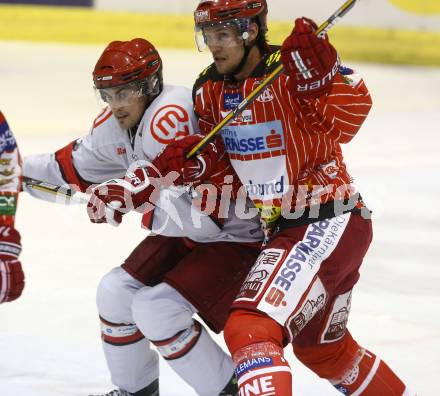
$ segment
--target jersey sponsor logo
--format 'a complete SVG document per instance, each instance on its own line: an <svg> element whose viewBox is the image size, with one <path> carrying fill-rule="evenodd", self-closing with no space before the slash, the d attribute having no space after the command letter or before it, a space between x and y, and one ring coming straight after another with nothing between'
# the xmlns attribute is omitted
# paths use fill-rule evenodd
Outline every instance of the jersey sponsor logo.
<svg viewBox="0 0 440 396"><path fill-rule="evenodd" d="M189 135L189 114L183 107L176 105L168 105L159 109L154 115L150 124L150 128L151 134L156 141L163 144L167 144L175 138Z"/></svg>
<svg viewBox="0 0 440 396"><path fill-rule="evenodd" d="M310 265L310 261L307 260L309 255L313 254L313 251L318 249L325 235L325 230L329 227L330 223L327 219L316 223L310 224L303 240L295 245L288 257L281 268L279 274L275 279L274 283L286 291L290 289L298 274L302 271L303 267L306 263Z"/></svg>
<svg viewBox="0 0 440 396"><path fill-rule="evenodd" d="M238 123L248 123L253 122L253 117L252 110L248 109L245 110L234 117L233 122ZM229 111L227 112L221 111L221 114L224 119L230 112Z"/></svg>
<svg viewBox="0 0 440 396"><path fill-rule="evenodd" d="M327 300L327 293L320 279L316 278L312 286L307 294L304 298L302 304L288 320L286 326L289 332L290 338L292 341L307 324L318 312L324 308Z"/></svg>
<svg viewBox="0 0 440 396"><path fill-rule="evenodd" d="M286 306L287 304L285 300L284 301L285 294L284 292L280 290L275 287L272 287L266 295L265 297L265 301L269 304L275 306L273 307L278 307L281 305Z"/></svg>
<svg viewBox="0 0 440 396"><path fill-rule="evenodd" d="M224 109L227 110L233 110L240 104L243 99L243 95L240 93L225 93L224 96Z"/></svg>
<svg viewBox="0 0 440 396"><path fill-rule="evenodd" d="M340 339L345 335L348 319L349 314L351 306L351 300L352 290L344 294L340 295L336 298L324 329L322 333L321 339L321 343L328 343L336 341Z"/></svg>
<svg viewBox="0 0 440 396"><path fill-rule="evenodd" d="M276 388L273 385L273 375L264 375L254 379L250 382L246 382L240 386L239 396L252 396L257 395L266 396L275 395Z"/></svg>
<svg viewBox="0 0 440 396"><path fill-rule="evenodd" d="M300 311L302 305L309 295L315 303L306 308L315 307L316 310L320 305L322 290L318 284L312 287L322 263L329 257L337 246L348 224L351 214L347 213L330 219L318 221L309 225L305 231L302 240L293 246L283 261L279 265L270 283L267 287L263 297L258 304L257 309L268 314L280 324L285 325L289 319ZM285 295L283 300L279 301L275 299L275 293L272 287L282 291ZM270 301L277 302L276 306L267 302L265 298L270 290L273 298L268 297ZM312 294L308 294L310 290L314 290ZM300 325L300 317L297 321ZM282 301L287 302L285 306Z"/></svg>
<svg viewBox="0 0 440 396"><path fill-rule="evenodd" d="M284 249L266 249L261 252L256 261L248 276L244 282L236 299L245 300L254 300L258 297L259 292L263 290L264 286L273 270L281 260L285 251Z"/></svg>
<svg viewBox="0 0 440 396"><path fill-rule="evenodd" d="M281 57L281 52L282 51L278 50L277 51L271 54L266 60L266 65L269 67L275 63L280 61Z"/></svg>
<svg viewBox="0 0 440 396"><path fill-rule="evenodd" d="M284 193L284 176L281 176L279 180L275 180L269 183L255 183L251 180L249 180L245 187L247 192L251 196L262 196L282 194Z"/></svg>
<svg viewBox="0 0 440 396"><path fill-rule="evenodd" d="M273 359L269 357L257 357L259 358L255 358L249 359L239 364L235 370L237 378L248 371L260 367L268 366L272 366L273 364Z"/></svg>
<svg viewBox="0 0 440 396"><path fill-rule="evenodd" d="M222 136L225 146L230 158L243 161L261 159L275 157L285 155L286 151L285 146L281 123L280 121L271 121L273 122L262 123L251 125L245 125L227 126L222 129Z"/></svg>

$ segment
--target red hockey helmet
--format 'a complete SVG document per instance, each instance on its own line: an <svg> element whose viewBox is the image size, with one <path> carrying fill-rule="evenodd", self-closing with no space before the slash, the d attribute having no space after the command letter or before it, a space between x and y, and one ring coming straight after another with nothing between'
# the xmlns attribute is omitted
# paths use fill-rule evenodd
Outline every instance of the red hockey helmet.
<svg viewBox="0 0 440 396"><path fill-rule="evenodd" d="M266 0L201 0L194 13L195 23L198 24L208 22L217 22L241 18L253 18L259 15L267 13L267 5Z"/></svg>
<svg viewBox="0 0 440 396"><path fill-rule="evenodd" d="M194 13L196 40L197 47L201 52L206 46L206 38L203 33L203 29L207 27L222 24L226 26L232 24L236 26L240 37L247 39L247 34L250 22L253 18L257 20L262 34L265 34L267 30L267 5L266 0L201 0L198 6Z"/></svg>
<svg viewBox="0 0 440 396"><path fill-rule="evenodd" d="M136 38L130 41L112 41L105 49L94 68L93 75L94 84L97 89L104 89L122 85L133 82L148 80L153 76L157 77L157 83L162 83L162 62L158 52L150 42L141 38Z"/></svg>

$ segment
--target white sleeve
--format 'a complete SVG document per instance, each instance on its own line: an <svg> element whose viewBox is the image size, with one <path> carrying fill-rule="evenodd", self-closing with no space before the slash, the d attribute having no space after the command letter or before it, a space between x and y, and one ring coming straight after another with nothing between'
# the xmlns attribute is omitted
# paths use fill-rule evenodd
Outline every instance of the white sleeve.
<svg viewBox="0 0 440 396"><path fill-rule="evenodd" d="M118 143L112 140L111 136L103 137L102 131L93 130L95 132L77 141L72 153L73 166L81 180L89 184L98 184L113 178L123 178L129 165L126 159L126 155L122 156L115 155L116 149Z"/></svg>
<svg viewBox="0 0 440 396"><path fill-rule="evenodd" d="M126 152L126 147L129 143L126 134L117 127L117 122L111 117L111 113L107 109L95 121L89 134L68 144L54 153L33 155L24 158L23 176L35 179L55 185L70 188L84 192L92 185L101 183L110 179L123 177L129 165ZM53 194L41 192L29 187L24 187L25 191L38 198L54 202L58 201ZM125 155L119 155L119 149Z"/></svg>
<svg viewBox="0 0 440 396"><path fill-rule="evenodd" d="M64 180L58 164L55 159L55 154L38 154L25 157L23 163L23 175L27 177L50 183L55 185L68 187L68 183ZM56 196L50 193L46 193L27 186L25 183L23 186L23 191L25 191L37 198L53 202L57 202Z"/></svg>

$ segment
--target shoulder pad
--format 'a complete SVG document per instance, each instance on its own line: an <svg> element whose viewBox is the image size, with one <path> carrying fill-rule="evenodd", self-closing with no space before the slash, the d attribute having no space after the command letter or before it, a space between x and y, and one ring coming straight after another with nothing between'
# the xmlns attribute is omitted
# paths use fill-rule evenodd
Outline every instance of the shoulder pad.
<svg viewBox="0 0 440 396"><path fill-rule="evenodd" d="M222 75L218 73L214 63L212 63L200 73L195 83L194 84L194 88L199 87L204 84L207 80L218 81L223 80L223 75Z"/></svg>
<svg viewBox="0 0 440 396"><path fill-rule="evenodd" d="M252 73L250 77L261 77L269 74L278 67L281 62L281 47L277 46L270 46L270 52L264 55L264 56Z"/></svg>
<svg viewBox="0 0 440 396"><path fill-rule="evenodd" d="M109 119L111 117L112 113L110 107L105 107L101 112L95 119L93 123L93 129L97 128L99 126Z"/></svg>

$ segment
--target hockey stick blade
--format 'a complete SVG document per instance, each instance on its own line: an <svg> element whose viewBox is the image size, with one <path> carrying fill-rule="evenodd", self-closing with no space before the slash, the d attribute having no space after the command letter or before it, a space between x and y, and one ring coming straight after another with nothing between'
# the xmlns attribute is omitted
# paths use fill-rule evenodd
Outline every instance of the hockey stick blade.
<svg viewBox="0 0 440 396"><path fill-rule="evenodd" d="M186 159L190 159L199 154L208 143L213 139L216 134L234 118L237 116L257 98L262 90L264 89L271 83L285 70L281 63L258 87L254 90L233 110L215 127L186 155ZM347 0L344 4L327 19L324 23L320 25L316 32L317 36L320 37L327 33L328 30L332 27L354 6L357 0Z"/></svg>

